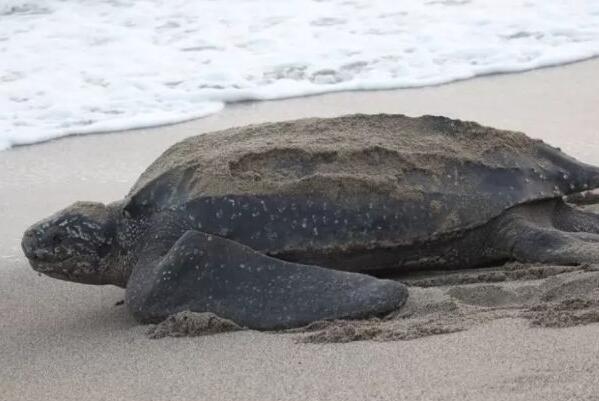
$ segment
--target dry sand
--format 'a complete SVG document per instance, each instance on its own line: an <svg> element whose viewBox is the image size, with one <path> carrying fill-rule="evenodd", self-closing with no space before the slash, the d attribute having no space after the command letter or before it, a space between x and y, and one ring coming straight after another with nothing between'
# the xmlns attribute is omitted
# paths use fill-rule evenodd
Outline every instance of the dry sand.
<svg viewBox="0 0 599 401"><path fill-rule="evenodd" d="M72 138L0 153L0 327L0 400L355 400L370 399L411 400L599 400L599 323L574 325L596 321L599 274L594 267L568 268L557 266L525 267L513 265L492 270L411 278L412 298L405 310L383 322L334 323L314 325L311 332L279 334L239 331L202 337L150 339L145 336L146 327L137 326L118 303L123 297L122 289L85 286L39 277L29 268L19 249L20 235L27 225L76 200L112 201L123 196L143 169L170 144L192 134L249 123L313 116L329 116L357 112L374 113L441 114L503 128L521 130L546 141L587 162L599 163L599 59L582 63L514 75L493 76L432 88L379 92L345 93L290 100L236 105L213 117L175 126L125 133ZM333 343L362 338L375 340ZM548 328L543 326L572 326L564 328Z"/></svg>

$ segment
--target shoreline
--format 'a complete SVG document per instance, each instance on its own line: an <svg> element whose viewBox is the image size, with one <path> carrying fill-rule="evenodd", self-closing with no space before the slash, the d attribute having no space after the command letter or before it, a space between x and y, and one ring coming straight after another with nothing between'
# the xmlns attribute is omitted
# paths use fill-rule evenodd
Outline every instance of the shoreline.
<svg viewBox="0 0 599 401"><path fill-rule="evenodd" d="M574 9L558 2L548 4L540 0L496 2L468 2L449 0L404 3L384 0L362 4L344 1L310 3L308 7L300 2L262 6L240 2L233 10L225 4L209 2L202 7L181 2L177 7L160 3L80 2L67 6L61 2L29 2L25 0L4 0L0 6L3 22L0 28L1 50L4 57L0 106L7 116L0 120L0 147L78 132L102 131L154 125L212 113L230 102L254 99L281 99L285 97L362 89L400 89L447 83L500 72L522 72L536 68L582 60L599 54L599 9L593 0L582 0Z"/></svg>
<svg viewBox="0 0 599 401"><path fill-rule="evenodd" d="M484 77L436 87L369 92L351 92L233 105L219 113L198 120L157 128L65 138L0 152L0 220L4 225L0 233L0 360L0 394L11 400L187 400L192 399L229 400L355 400L366 399L399 400L554 400L569 399L592 400L599 391L598 324L556 329L530 327L527 321L509 316L481 324L468 330L404 341L363 341L344 344L298 344L296 335L244 331L203 337L150 340L143 335L147 328L136 324L123 307L114 305L123 298L123 289L69 283L38 276L27 264L19 246L22 232L30 224L77 200L114 201L124 196L142 171L167 147L187 136L241 125L316 116L324 117L354 113L440 114L496 127L521 131L548 142L585 162L599 164L599 59L523 73Z"/></svg>
<svg viewBox="0 0 599 401"><path fill-rule="evenodd" d="M506 84L514 89L519 84L527 87L528 91L543 96L549 91L553 96L550 102L543 102L553 111L557 109L555 96L559 93L565 96L564 101L576 100L572 91L584 92L580 96L588 95L599 86L593 83L594 72L599 66L599 56L588 60L550 67L539 68L520 73L491 74L434 86L387 90L345 91L274 100L247 101L229 104L221 111L204 117L171 124L125 130L70 135L28 144L16 145L0 152L0 156L31 147L50 145L67 141L93 140L103 137L153 134L173 136L174 142L190 135L244 125L272 121L302 118L308 116L330 116L355 113L398 113L414 116L425 114L438 114L450 117L474 121L497 128L523 131L530 136L543 139L557 146L561 145L560 137L553 132L548 136L535 127L534 121L522 118L517 121L506 114L502 116L488 106L499 101L512 101L513 94L502 93L501 87ZM540 116L553 115L537 108L542 102L533 102L532 94L521 93L523 101L535 107L534 112ZM567 151L575 156L581 149L574 149ZM347 106L347 112L340 111L341 104ZM545 87L550 81L555 84L555 88ZM455 95L460 104L451 104ZM571 79L563 80L564 75L572 75ZM431 103L428 109L425 104L426 100ZM473 106L470 110L465 109L467 105ZM531 78L534 84L527 83ZM171 142L165 141L166 147ZM521 110L517 115L521 118Z"/></svg>
<svg viewBox="0 0 599 401"><path fill-rule="evenodd" d="M295 99L301 99L319 96L341 94L348 93L346 94L365 92L389 92L406 90L411 89L419 89L436 88L479 79L498 77L506 75L512 75L557 68L566 67L573 64L577 64L589 62L599 59L599 54L573 61L559 62L538 67L533 67L516 71L492 72L471 77L465 78L460 78L450 81L437 84L424 85L420 86L406 86L394 88L368 89L344 89L327 91L294 96L286 96L274 99L251 99L225 103L221 110L199 117L193 117L176 122L130 128L119 130L102 130L86 133L85 132L68 134L52 138L43 139L35 142L18 143L10 145L7 149L0 150L0 152L8 151L15 148L38 145L42 144L75 137L98 135L116 134L126 132L132 132L170 127L188 123L192 123L222 112L228 107L250 103L259 102L274 102Z"/></svg>
<svg viewBox="0 0 599 401"><path fill-rule="evenodd" d="M561 68L576 64L591 62L599 59L599 54L573 61L561 62L514 71L496 72L485 73L465 78L461 78L437 84L424 85L420 86L407 86L392 88L370 89L345 89L326 91L301 95L284 97L273 99L251 99L225 103L223 109L200 117L194 117L175 122L129 128L120 130L102 130L86 133L73 133L34 142L20 143L12 144L6 149L0 150L0 152L7 151L17 148L49 143L60 140L78 137L117 134L127 132L135 132L140 131L166 128L188 123L192 123L223 112L229 107L251 103L260 102L273 102L284 101L294 99L302 99L329 95L358 93L365 92L389 92L435 88L481 79L506 76L515 75L548 69Z"/></svg>

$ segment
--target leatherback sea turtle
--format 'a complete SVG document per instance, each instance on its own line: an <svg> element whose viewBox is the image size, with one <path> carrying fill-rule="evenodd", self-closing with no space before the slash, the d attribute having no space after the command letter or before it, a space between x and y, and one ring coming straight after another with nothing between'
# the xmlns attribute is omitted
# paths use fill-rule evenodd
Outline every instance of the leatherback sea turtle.
<svg viewBox="0 0 599 401"><path fill-rule="evenodd" d="M398 309L409 293L403 284L362 273L483 266L509 260L569 264L599 262L599 217L570 207L561 197L599 186L599 169L580 162L543 143L516 132L497 130L474 123L433 116L412 118L401 115L352 115L327 119L307 119L236 128L189 138L169 148L144 172L125 199L108 205L80 201L31 227L25 233L21 245L34 270L61 279L90 284L112 284L126 288L126 306L139 322L157 322L179 311L211 312L252 329L275 329L299 326L320 319L367 317Z"/></svg>

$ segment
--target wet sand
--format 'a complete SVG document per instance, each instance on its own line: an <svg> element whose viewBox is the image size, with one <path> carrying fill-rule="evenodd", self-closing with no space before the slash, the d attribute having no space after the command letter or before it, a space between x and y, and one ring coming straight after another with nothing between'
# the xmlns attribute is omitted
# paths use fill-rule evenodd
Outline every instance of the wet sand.
<svg viewBox="0 0 599 401"><path fill-rule="evenodd" d="M72 138L0 152L0 300L0 399L15 400L185 400L189 399L230 400L370 399L477 400L599 400L599 324L592 322L596 312L597 274L592 265L561 272L562 267L540 266L540 279L527 276L496 282L466 276L449 282L443 276L413 279L412 307L384 322L354 322L349 329L338 323L313 327L311 332L278 334L244 331L189 338L147 339L145 327L137 326L118 303L123 297L122 289L79 285L40 277L29 268L19 249L20 235L27 225L76 200L110 201L121 198L148 164L171 144L188 135L250 123L314 116L329 116L359 112L370 113L439 114L501 128L521 130L534 137L541 138L584 161L599 165L599 60L592 61L519 74L487 77L431 88L391 91L335 94L299 99L234 105L218 115L180 125L122 133ZM550 315L563 310L563 316Z"/></svg>

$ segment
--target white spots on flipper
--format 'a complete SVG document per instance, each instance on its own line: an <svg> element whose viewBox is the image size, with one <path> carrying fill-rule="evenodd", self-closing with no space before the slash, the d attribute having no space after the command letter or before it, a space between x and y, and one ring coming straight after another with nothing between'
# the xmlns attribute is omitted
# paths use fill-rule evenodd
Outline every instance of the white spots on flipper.
<svg viewBox="0 0 599 401"><path fill-rule="evenodd" d="M167 281L169 281L173 279L172 272L172 270L164 270L166 271L162 271L161 279L159 276L158 280Z"/></svg>

